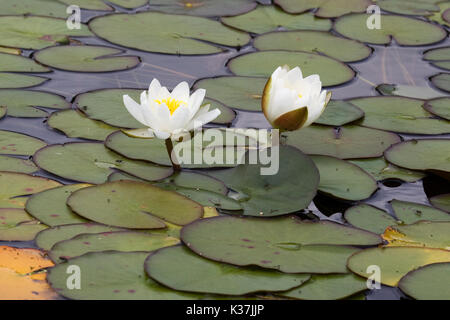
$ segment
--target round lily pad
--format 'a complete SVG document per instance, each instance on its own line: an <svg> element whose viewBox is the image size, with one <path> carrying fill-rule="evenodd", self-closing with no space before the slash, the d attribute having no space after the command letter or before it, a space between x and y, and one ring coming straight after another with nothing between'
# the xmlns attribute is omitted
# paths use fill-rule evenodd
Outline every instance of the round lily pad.
<svg viewBox="0 0 450 320"><path fill-rule="evenodd" d="M219 53L224 50L209 43L221 45L239 47L248 43L250 39L249 34L231 29L223 25L219 22L200 17L187 16L168 14L156 12L141 12L134 14L116 14L97 17L89 21L89 28L99 37L113 43L123 46L144 51L173 54L182 54L186 55ZM133 37L128 36L133 33Z"/></svg>
<svg viewBox="0 0 450 320"><path fill-rule="evenodd" d="M422 108L423 100L414 99L403 97L389 97L369 97L352 99L349 101L364 111L365 115L360 124L364 126L378 129L404 133L419 134L439 134L450 133L450 122L443 120L434 118L432 115Z"/></svg>
<svg viewBox="0 0 450 320"><path fill-rule="evenodd" d="M41 224L26 212L22 209L0 209L0 241L29 241L33 240L36 234L41 231L48 228L46 225Z"/></svg>
<svg viewBox="0 0 450 320"><path fill-rule="evenodd" d="M34 154L33 159L36 164L41 168L58 176L76 181L98 184L107 181L108 176L115 170L123 171L151 181L164 179L173 173L172 168L157 166L146 162L130 160L119 155L105 148L103 144L99 143L68 143L63 145L56 144L41 149Z"/></svg>
<svg viewBox="0 0 450 320"><path fill-rule="evenodd" d="M136 56L118 56L118 54L124 53L124 50L104 46L82 45L71 45L69 46L58 46L46 48L36 52L33 56L35 60L44 65L54 68L62 70L81 72L97 72L118 71L130 69L136 66L140 63L140 58Z"/></svg>
<svg viewBox="0 0 450 320"><path fill-rule="evenodd" d="M400 224L412 224L422 220L441 221L450 221L450 215L443 211L436 209L432 207L417 203L402 201L394 199L390 203L394 212L398 219Z"/></svg>
<svg viewBox="0 0 450 320"><path fill-rule="evenodd" d="M87 220L75 214L66 204L66 199L75 191L90 186L89 184L71 184L40 192L33 195L28 199L25 207L27 212L40 221L50 226L54 226L68 224L73 224L85 222Z"/></svg>
<svg viewBox="0 0 450 320"><path fill-rule="evenodd" d="M409 15L426 16L430 15L434 12L439 11L439 7L435 3L439 2L440 0L417 1L413 0L378 0L376 3L381 9L388 12Z"/></svg>
<svg viewBox="0 0 450 320"><path fill-rule="evenodd" d="M362 60L370 56L372 49L360 42L335 36L330 33L321 31L290 31L288 32L271 32L257 37L254 41L255 48L262 50L277 50L300 51L315 53L320 53L344 62L353 62Z"/></svg>
<svg viewBox="0 0 450 320"><path fill-rule="evenodd" d="M7 72L31 72L36 73L49 72L52 70L46 67L45 67L26 57L20 55L14 54L4 53L0 53L0 71ZM7 2L11 3L9 0Z"/></svg>
<svg viewBox="0 0 450 320"><path fill-rule="evenodd" d="M250 76L269 77L276 68L281 65L287 65L291 67L300 66L305 77L312 74L319 74L323 86L332 86L342 84L350 81L354 78L355 73L351 68L339 61L325 56L307 52L271 51L264 51L245 54L234 58L229 61L228 66L234 74L242 76Z"/></svg>
<svg viewBox="0 0 450 320"><path fill-rule="evenodd" d="M425 266L412 271L405 275L399 282L399 287L403 292L409 296L419 300L450 300L450 262L446 263L436 263Z"/></svg>
<svg viewBox="0 0 450 320"><path fill-rule="evenodd" d="M276 271L267 270L256 268L243 268L205 259L195 254L184 246L174 246L176 247L165 248L150 254L145 263L145 270L150 277L159 283L175 290L204 293L231 295L240 295L262 291L282 291L297 287L308 280L311 276L307 274L286 274Z"/></svg>
<svg viewBox="0 0 450 320"><path fill-rule="evenodd" d="M441 97L445 95L437 90L427 86L400 85L394 84L381 84L376 87L377 92L382 95L389 96L401 96L410 98L421 99L431 99Z"/></svg>
<svg viewBox="0 0 450 320"><path fill-rule="evenodd" d="M114 8L106 3L110 3L127 9L131 9L143 6L149 1L145 0L110 0L106 1L102 0L59 0L59 1L68 5L77 5L82 9L102 11L114 11Z"/></svg>
<svg viewBox="0 0 450 320"><path fill-rule="evenodd" d="M5 88L9 89L12 88L26 88L30 87L37 86L49 80L48 78L18 74L0 72L0 88L4 89Z"/></svg>
<svg viewBox="0 0 450 320"><path fill-rule="evenodd" d="M406 46L429 45L441 41L447 36L445 31L439 26L422 20L396 15L381 15L381 29L371 29L367 28L367 21L371 16L367 14L350 14L337 19L334 28L337 32L349 38L372 44L390 44L393 38L400 45Z"/></svg>
<svg viewBox="0 0 450 320"><path fill-rule="evenodd" d="M427 111L431 113L447 120L450 120L450 98L448 97L442 97L444 98L439 98L427 101L423 106Z"/></svg>
<svg viewBox="0 0 450 320"><path fill-rule="evenodd" d="M0 154L21 155L30 155L34 154L34 152L43 147L47 144L41 140L24 134L8 131L0 130Z"/></svg>
<svg viewBox="0 0 450 320"><path fill-rule="evenodd" d="M422 139L420 140L410 140L394 145L385 151L385 156L386 160L398 166L414 170L424 170L446 172L450 172L450 163L448 160L448 156L450 153L450 140L446 139Z"/></svg>
<svg viewBox="0 0 450 320"><path fill-rule="evenodd" d="M344 216L345 220L355 227L379 234L383 233L387 227L398 224L398 220L383 210L370 205L364 204L360 204L350 208L346 210Z"/></svg>
<svg viewBox="0 0 450 320"><path fill-rule="evenodd" d="M431 77L430 76L430 80L433 84L437 88L446 92L450 92L450 73L440 73Z"/></svg>
<svg viewBox="0 0 450 320"><path fill-rule="evenodd" d="M291 217L271 219L220 217L201 219L181 229L181 237L184 243L192 250L203 257L217 261L242 266L256 265L265 268L274 269L288 273L346 273L345 263L349 255L359 250L347 245L372 245L380 243L380 238L375 234L326 221L314 222L303 222Z"/></svg>
<svg viewBox="0 0 450 320"><path fill-rule="evenodd" d="M2 9L2 15L31 15L47 16L63 18L67 17L68 15L66 11L67 6L61 3L56 1L40 0L17 0L13 1L5 0L0 0L0 6Z"/></svg>
<svg viewBox="0 0 450 320"><path fill-rule="evenodd" d="M350 123L359 119L363 117L364 113L361 109L346 101L340 100L331 100L326 107L325 110L319 118L319 119L314 122L318 124L334 126L341 126Z"/></svg>
<svg viewBox="0 0 450 320"><path fill-rule="evenodd" d="M150 6L151 10L174 14L202 16L231 16L241 14L249 11L255 8L257 4L255 0L229 0L225 1L221 0L150 0Z"/></svg>
<svg viewBox="0 0 450 320"><path fill-rule="evenodd" d="M349 162L334 157L317 155L311 157L319 171L320 179L318 190L326 194L337 198L354 201L369 198L377 189L377 183L367 172L355 165Z"/></svg>
<svg viewBox="0 0 450 320"><path fill-rule="evenodd" d="M431 64L435 66L443 69L450 70L450 47L441 47L439 48L431 49L424 52L424 54L423 59L429 61L430 61Z"/></svg>
<svg viewBox="0 0 450 320"><path fill-rule="evenodd" d="M0 45L9 47L13 47L27 49L39 49L58 44L65 44L69 42L69 36L80 37L91 36L92 34L83 23L80 29L69 29L66 24L66 20L57 18L36 16L0 16Z"/></svg>
<svg viewBox="0 0 450 320"><path fill-rule="evenodd" d="M429 199L430 203L435 207L441 210L445 211L450 212L450 194L443 194L441 195L435 196Z"/></svg>
<svg viewBox="0 0 450 320"><path fill-rule="evenodd" d="M27 159L23 159L12 157L0 155L0 171L18 172L23 173L32 173L38 170L38 169L32 161Z"/></svg>
<svg viewBox="0 0 450 320"><path fill-rule="evenodd" d="M350 13L355 12L365 12L367 8L373 3L368 0L335 0L331 1L323 0L275 0L275 3L279 5L284 11L292 13L299 13L318 8L316 12L315 10L315 15L319 17L330 17L328 18L337 17Z"/></svg>
<svg viewBox="0 0 450 320"><path fill-rule="evenodd" d="M353 274L342 274L337 275L313 275L309 281L299 287L293 289L285 292L279 293L277 294L284 297L303 300L332 300L343 299L363 291L367 290L366 280Z"/></svg>
<svg viewBox="0 0 450 320"><path fill-rule="evenodd" d="M83 234L96 234L107 233L117 231L122 231L126 229L124 229L93 223L84 223L80 224L74 224L57 226L43 230L43 231L38 233L35 239L36 245L40 248L44 250L48 251L58 242L70 239L78 235Z"/></svg>
<svg viewBox="0 0 450 320"><path fill-rule="evenodd" d="M337 128L332 128L325 126L312 125L312 126L297 131L282 133L286 140L285 143L296 147L308 154L327 155L336 157L342 159L353 159L378 157L382 155L385 149L396 143L401 142L400 137L394 134L379 130L350 125Z"/></svg>
<svg viewBox="0 0 450 320"><path fill-rule="evenodd" d="M332 25L331 20L327 19L316 18L312 13L304 13L299 15L295 15L283 12L282 10L275 6L258 6L257 8L247 13L241 15L230 17L222 17L221 22L231 27L245 31L258 34L264 33L281 29L284 30L317 30L326 31L330 30Z"/></svg>
<svg viewBox="0 0 450 320"><path fill-rule="evenodd" d="M64 240L55 244L49 253L49 257L56 263L60 263L66 260L83 255L88 252L98 252L111 250L124 252L143 251L151 251L165 247L178 244L180 240L172 237L168 237L162 234L153 234L141 232L129 231L117 231L113 232L92 234L80 234L68 240Z"/></svg>
<svg viewBox="0 0 450 320"><path fill-rule="evenodd" d="M61 111L55 112L49 116L47 123L51 128L64 132L69 137L76 138L80 138L103 141L110 134L118 130L118 128L109 125L101 121L89 119L78 111L74 110L65 110Z"/></svg>
<svg viewBox="0 0 450 320"><path fill-rule="evenodd" d="M164 221L178 225L184 225L202 217L203 213L203 207L197 203L181 195L171 191L164 190L146 183L131 181L118 181L114 182L109 182L98 186L81 189L75 192L68 198L67 203L74 212L90 220L108 225L136 229L146 229L163 228L166 226Z"/></svg>
<svg viewBox="0 0 450 320"><path fill-rule="evenodd" d="M351 256L348 260L347 267L353 272L359 275L368 278L373 274L369 272L368 267L374 265L380 267L381 276L380 283L390 286L397 286L400 279L409 272L423 266L440 262L450 262L450 251L439 249L412 247L389 247L385 248L372 248L360 251Z"/></svg>
<svg viewBox="0 0 450 320"><path fill-rule="evenodd" d="M0 90L0 105L7 107L7 116L32 118L37 117L43 117L47 116L47 112L35 107L42 107L52 109L66 109L70 108L70 103L66 101L64 97L51 93L40 91L5 89Z"/></svg>

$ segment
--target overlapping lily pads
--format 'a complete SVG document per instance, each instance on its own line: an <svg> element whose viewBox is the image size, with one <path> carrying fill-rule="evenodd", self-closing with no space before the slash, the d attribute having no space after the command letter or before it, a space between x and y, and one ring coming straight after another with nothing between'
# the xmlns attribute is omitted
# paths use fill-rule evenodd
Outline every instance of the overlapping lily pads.
<svg viewBox="0 0 450 320"><path fill-rule="evenodd" d="M440 10L439 12L435 12L433 15L428 17L429 20L434 21L442 25L449 26L450 26L450 16L449 18L450 10L450 3L446 2L439 2L437 4Z"/></svg>
<svg viewBox="0 0 450 320"><path fill-rule="evenodd" d="M407 15L427 16L433 14L433 12L439 11L439 7L435 4L441 1L439 0L379 0L375 3L383 10L389 12Z"/></svg>
<svg viewBox="0 0 450 320"><path fill-rule="evenodd" d="M389 96L399 96L417 99L432 99L445 96L442 92L427 86L402 85L394 84L381 84L376 87L377 92L382 95Z"/></svg>
<svg viewBox="0 0 450 320"><path fill-rule="evenodd" d="M442 210L449 212L450 212L450 194L443 194L441 195L435 196L429 199L430 203L435 207Z"/></svg>
<svg viewBox="0 0 450 320"><path fill-rule="evenodd" d="M7 88L5 89L16 88L27 88L39 85L49 80L48 78L41 77L35 76L18 74L10 73L6 73L0 72L0 88L2 89Z"/></svg>
<svg viewBox="0 0 450 320"><path fill-rule="evenodd" d="M47 226L40 223L22 209L0 209L0 241L28 241L33 240L36 234L41 231L47 228Z"/></svg>
<svg viewBox="0 0 450 320"><path fill-rule="evenodd" d="M445 97L443 98L439 98L427 101L423 106L427 111L431 113L447 120L450 120L450 99L449 97Z"/></svg>
<svg viewBox="0 0 450 320"><path fill-rule="evenodd" d="M13 1L5 0L0 0L0 6L2 9L2 15L35 15L56 17L63 18L67 17L68 15L66 12L67 6L57 1L39 0L17 0Z"/></svg>
<svg viewBox="0 0 450 320"><path fill-rule="evenodd" d="M226 1L218 0L150 0L151 9L157 11L174 14L179 14L201 16L232 16L247 12L255 8L257 4L255 0L228 0Z"/></svg>
<svg viewBox="0 0 450 320"><path fill-rule="evenodd" d="M431 64L435 66L443 69L450 70L450 47L443 47L441 48L431 49L424 52L424 54L423 59L429 61L430 61Z"/></svg>
<svg viewBox="0 0 450 320"><path fill-rule="evenodd" d="M292 13L299 13L311 10L312 9L318 9L315 13L316 16L321 17L339 17L339 16L354 12L365 12L368 6L369 6L373 3L368 0L332 0L334 1L326 0L275 0L275 3L279 5L286 11Z"/></svg>
<svg viewBox="0 0 450 320"><path fill-rule="evenodd" d="M314 122L317 124L327 125L334 126L341 126L350 123L359 119L363 117L364 113L361 109L346 101L340 100L331 100L322 114L319 119Z"/></svg>
<svg viewBox="0 0 450 320"><path fill-rule="evenodd" d="M13 72L31 72L36 73L49 72L52 70L46 67L45 67L26 57L20 55L14 54L4 53L0 53L0 71Z"/></svg>
<svg viewBox="0 0 450 320"><path fill-rule="evenodd" d="M18 172L23 173L32 173L38 170L38 169L32 161L27 159L23 159L12 157L1 155L0 156L0 171Z"/></svg>
<svg viewBox="0 0 450 320"><path fill-rule="evenodd" d="M207 43L208 42L220 45L239 47L244 45L249 42L250 38L248 34L228 28L219 22L200 17L186 16L169 14L154 12L143 12L135 14L116 14L94 18L89 23L90 29L98 36L110 42L123 46L145 51L162 53L191 55L196 54L209 54L222 52L224 50L217 46ZM133 37L128 36L133 33Z"/></svg>
<svg viewBox="0 0 450 320"><path fill-rule="evenodd" d="M127 9L131 9L143 6L149 1L145 0L110 0L106 1L100 0L59 0L59 1L68 5L77 5L81 8L89 10L109 11L113 11L115 9L106 3L110 3Z"/></svg>
<svg viewBox="0 0 450 320"><path fill-rule="evenodd" d="M335 36L328 32L316 31L292 31L288 32L271 32L257 37L254 41L255 48L262 50L277 50L300 51L315 53L320 53L344 62L353 62L362 60L366 58L371 54L372 50L364 44L354 40L351 40Z"/></svg>
<svg viewBox="0 0 450 320"><path fill-rule="evenodd" d="M433 84L437 88L446 92L450 92L450 73L440 73L431 77L430 76L430 80Z"/></svg>
<svg viewBox="0 0 450 320"><path fill-rule="evenodd" d="M342 84L350 81L355 77L355 72L348 66L337 60L325 56L307 52L271 51L264 51L251 53L239 56L230 60L228 66L234 74L242 76L269 77L276 68L281 65L287 65L291 67L298 66L302 69L303 75L305 77L312 74L319 74L322 82L322 86L332 86Z"/></svg>
<svg viewBox="0 0 450 320"><path fill-rule="evenodd" d="M288 273L347 273L345 263L348 257L359 250L350 245L372 245L380 243L380 238L372 233L329 222L322 221L314 223L310 222L302 222L292 217L272 219L216 217L207 219L202 219L182 228L181 237L184 243L192 250L203 257L213 260L241 266L255 265Z"/></svg>
<svg viewBox="0 0 450 320"><path fill-rule="evenodd" d="M15 132L10 131L6 131L0 130L0 154L19 155L32 155L36 151L41 148L47 145L44 141L27 135Z"/></svg>
<svg viewBox="0 0 450 320"><path fill-rule="evenodd" d="M439 26L425 21L397 15L381 15L380 19L383 26L379 29L371 29L367 28L367 22L370 17L368 14L351 14L338 18L333 28L339 33L349 38L372 44L390 44L393 38L399 44L405 46L428 45L441 41L447 36L446 31Z"/></svg>

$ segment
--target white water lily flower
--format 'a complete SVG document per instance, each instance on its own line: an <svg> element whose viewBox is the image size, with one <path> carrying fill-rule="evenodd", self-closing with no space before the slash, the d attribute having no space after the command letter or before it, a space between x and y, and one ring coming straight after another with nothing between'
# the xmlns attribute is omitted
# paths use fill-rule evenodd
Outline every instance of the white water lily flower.
<svg viewBox="0 0 450 320"><path fill-rule="evenodd" d="M143 91L140 97L140 103L136 102L127 95L123 95L123 101L129 113L138 121L146 127L146 130L139 129L135 136L140 137L151 137L155 136L160 139L167 139L172 136L197 129L207 123L212 121L220 115L220 110L216 109L209 111L210 104L201 106L206 92L204 89L198 89L191 96L189 85L185 82L179 83L170 93L166 87L162 87L157 79L153 79L149 87L149 91ZM133 135L133 130L129 130L130 135Z"/></svg>
<svg viewBox="0 0 450 320"><path fill-rule="evenodd" d="M287 65L276 69L273 73L265 86L262 101L262 110L266 118L274 128L286 131L290 131L297 130L310 125L320 117L329 101L332 93L325 90L321 91L322 85L319 75L310 75L304 79L300 68L296 67L291 70Z"/></svg>

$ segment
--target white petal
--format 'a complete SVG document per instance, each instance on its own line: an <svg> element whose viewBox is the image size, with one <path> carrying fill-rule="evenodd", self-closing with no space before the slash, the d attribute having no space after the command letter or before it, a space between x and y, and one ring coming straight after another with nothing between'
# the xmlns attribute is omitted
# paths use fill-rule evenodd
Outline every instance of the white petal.
<svg viewBox="0 0 450 320"><path fill-rule="evenodd" d="M219 109L214 109L208 112L204 113L203 113L197 117L191 120L191 122L186 126L186 130L190 130L189 131L198 129L200 127L212 121L218 117L221 113Z"/></svg>
<svg viewBox="0 0 450 320"><path fill-rule="evenodd" d="M184 81L180 83L172 90L171 95L171 97L177 100L181 100L187 102L186 100L189 98L190 88L187 82Z"/></svg>
<svg viewBox="0 0 450 320"><path fill-rule="evenodd" d="M286 76L287 76L287 80L292 83L294 83L297 81L302 79L303 78L302 73L299 67L295 67L295 68L289 71Z"/></svg>
<svg viewBox="0 0 450 320"><path fill-rule="evenodd" d="M327 91L323 90L319 97L317 94L314 98L315 99L309 103L311 104L307 106L308 108L308 118L303 127L309 126L310 125L314 122L321 116L325 109L325 102L326 92Z"/></svg>
<svg viewBox="0 0 450 320"><path fill-rule="evenodd" d="M204 99L206 92L206 91L207 90L199 88L201 89L198 89L190 96L189 101L188 103L191 115L192 116L194 116L198 111Z"/></svg>
<svg viewBox="0 0 450 320"><path fill-rule="evenodd" d="M164 140L170 137L170 133L158 130L155 130L154 132L155 136L159 139L163 139Z"/></svg>
<svg viewBox="0 0 450 320"><path fill-rule="evenodd" d="M142 108L140 105L127 95L123 95L123 101L125 106L130 114L138 121L142 124L146 126L149 126L146 122L142 113Z"/></svg>
<svg viewBox="0 0 450 320"><path fill-rule="evenodd" d="M179 106L174 112L171 116L170 119L170 131L173 132L176 130L184 129L186 125L190 122L191 118L190 116L190 112L189 108L184 106Z"/></svg>
<svg viewBox="0 0 450 320"><path fill-rule="evenodd" d="M157 97L159 92L161 88L161 85L159 81L155 78L154 78L150 84L149 87L148 91L148 95L149 99L152 99L152 97Z"/></svg>

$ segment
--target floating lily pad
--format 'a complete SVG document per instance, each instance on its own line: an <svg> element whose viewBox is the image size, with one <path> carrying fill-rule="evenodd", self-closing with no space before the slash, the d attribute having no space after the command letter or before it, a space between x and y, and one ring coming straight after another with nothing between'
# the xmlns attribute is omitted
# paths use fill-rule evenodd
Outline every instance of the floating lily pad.
<svg viewBox="0 0 450 320"><path fill-rule="evenodd" d="M441 41L447 36L445 31L439 26L422 20L396 15L381 15L381 29L371 29L367 28L367 21L371 16L367 14L352 14L338 18L333 28L339 33L349 38L372 44L390 44L393 38L400 45L406 46L429 45Z"/></svg>
<svg viewBox="0 0 450 320"><path fill-rule="evenodd" d="M61 241L68 240L78 235L85 234L97 234L113 232L118 231L124 231L125 229L118 228L94 223L84 223L80 224L76 224L56 226L45 230L37 234L35 241L37 246L42 249L48 251L52 248L54 244Z"/></svg>
<svg viewBox="0 0 450 320"><path fill-rule="evenodd" d="M330 17L328 18L337 17L350 13L355 12L365 12L368 6L372 5L372 1L367 0L298 0L275 0L275 3L282 7L286 12L295 13L299 13L311 10L312 9L318 9L315 13L316 16L321 17Z"/></svg>
<svg viewBox="0 0 450 320"><path fill-rule="evenodd" d="M372 49L360 42L335 36L328 32L316 31L291 31L289 32L271 32L257 37L254 41L255 48L262 50L277 50L300 51L315 53L320 53L344 62L351 62L363 60L371 55Z"/></svg>
<svg viewBox="0 0 450 320"><path fill-rule="evenodd" d="M404 133L419 134L439 134L450 133L450 123L444 120L435 118L422 107L423 100L414 99L403 97L368 97L352 99L349 101L363 110L365 115L360 124L364 126L378 129Z"/></svg>
<svg viewBox="0 0 450 320"><path fill-rule="evenodd" d="M389 163L382 157L378 158L368 159L359 159L351 160L350 162L360 167L375 178L378 181L382 181L388 179L398 179L407 182L414 182L420 180L426 176L424 173L419 172L401 168Z"/></svg>
<svg viewBox="0 0 450 320"><path fill-rule="evenodd" d="M38 170L38 169L31 160L12 157L0 155L0 171L18 172L23 173L32 173Z"/></svg>
<svg viewBox="0 0 450 320"><path fill-rule="evenodd" d="M408 273L399 281L399 287L403 292L409 296L419 300L450 300L450 263L435 263L419 268Z"/></svg>
<svg viewBox="0 0 450 320"><path fill-rule="evenodd" d="M99 72L118 71L130 69L136 66L140 63L140 58L136 56L118 56L118 54L124 53L124 50L104 46L82 45L72 45L70 46L58 46L46 48L36 52L33 56L35 60L44 65L54 68L62 70L81 72Z"/></svg>
<svg viewBox="0 0 450 320"><path fill-rule="evenodd" d="M159 283L175 290L191 292L208 293L230 295L240 295L262 291L283 291L296 287L309 280L310 275L306 274L299 275L293 274L286 274L276 271L267 270L256 268L243 268L205 259L193 253L184 246L177 246L159 250L151 254L147 259L145 263L145 269L148 275Z"/></svg>
<svg viewBox="0 0 450 320"><path fill-rule="evenodd" d="M222 103L218 101L209 98L205 98L203 102L205 104L210 104L210 108L209 110L211 111L215 109L219 109L221 113L218 117L211 122L211 123L218 124L231 124L236 117L236 112Z"/></svg>
<svg viewBox="0 0 450 320"><path fill-rule="evenodd" d="M284 30L317 30L326 31L330 30L332 25L331 20L316 18L312 13L306 13L298 15L289 14L274 6L258 6L256 9L242 15L230 17L222 17L221 22L231 27L245 31L260 34L281 29Z"/></svg>
<svg viewBox="0 0 450 320"><path fill-rule="evenodd" d="M171 191L164 190L146 183L131 181L118 181L116 182L109 182L98 186L81 189L75 192L68 198L67 203L73 211L82 216L93 221L119 227L124 227L136 229L146 229L163 228L166 226L164 221L179 225L185 225L203 216L203 207L197 203L183 196Z"/></svg>
<svg viewBox="0 0 450 320"><path fill-rule="evenodd" d="M375 234L326 221L314 222L303 222L292 217L271 219L220 217L206 219L202 219L182 228L181 235L183 242L192 250L203 257L213 260L240 266L256 265L265 268L274 269L288 273L347 273L345 262L349 255L359 250L347 245L372 245L380 243L380 238Z"/></svg>
<svg viewBox="0 0 450 320"><path fill-rule="evenodd" d="M13 1L7 0L0 0L0 6L2 9L2 15L32 15L47 16L63 18L67 17L68 15L66 12L67 6L61 3L56 1L40 0L17 0Z"/></svg>
<svg viewBox="0 0 450 320"><path fill-rule="evenodd" d="M304 52L272 51L264 51L245 54L234 58L229 61L228 65L230 69L234 74L242 76L250 76L269 77L276 68L281 65L287 65L291 67L300 66L305 77L312 74L319 74L323 86L332 86L342 84L350 81L354 78L355 73L351 68L339 61L325 56L312 53Z"/></svg>
<svg viewBox="0 0 450 320"><path fill-rule="evenodd" d="M54 226L68 224L73 224L87 222L85 219L75 214L66 204L66 199L75 191L90 186L89 184L71 184L37 193L27 199L26 208L27 212L40 221L50 226Z"/></svg>
<svg viewBox="0 0 450 320"><path fill-rule="evenodd" d="M13 72L31 72L36 73L49 72L52 70L46 67L45 67L26 57L20 55L4 53L0 53L0 71ZM7 2L11 3L9 0Z"/></svg>
<svg viewBox="0 0 450 320"><path fill-rule="evenodd" d="M440 262L450 262L450 251L439 249L412 247L389 247L385 248L372 248L360 251L351 256L348 260L347 267L353 272L367 278L373 274L368 272L368 267L375 265L380 268L381 276L380 283L390 286L397 286L400 279L409 272L423 266Z"/></svg>
<svg viewBox="0 0 450 320"><path fill-rule="evenodd" d="M41 231L48 228L47 226L40 223L22 209L0 209L0 241L29 241L33 240L36 234Z"/></svg>
<svg viewBox="0 0 450 320"><path fill-rule="evenodd" d="M450 99L449 97L445 97L443 98L439 98L427 101L423 106L427 111L431 113L447 120L450 120Z"/></svg>
<svg viewBox="0 0 450 320"><path fill-rule="evenodd" d="M108 11L112 11L115 9L106 3L110 3L127 9L131 9L143 6L149 1L145 0L110 0L106 1L100 0L59 0L59 1L68 5L78 5L80 8L89 10Z"/></svg>
<svg viewBox="0 0 450 320"><path fill-rule="evenodd" d="M32 155L34 152L43 147L47 145L45 142L39 139L23 134L10 131L6 131L0 130L0 154L21 155Z"/></svg>
<svg viewBox="0 0 450 320"><path fill-rule="evenodd" d="M34 16L0 16L0 45L26 49L39 49L58 44L65 44L69 42L69 36L80 37L91 36L92 34L83 23L80 29L69 29L66 24L66 20L57 18Z"/></svg>
<svg viewBox="0 0 450 320"><path fill-rule="evenodd" d="M49 257L56 263L60 263L66 260L83 255L88 252L98 252L111 250L124 252L143 251L153 251L161 248L178 244L181 240L160 234L151 234L142 232L126 231L118 231L114 232L93 234L80 234L70 239L59 242L54 245L49 253Z"/></svg>
<svg viewBox="0 0 450 320"><path fill-rule="evenodd" d="M4 89L0 91L0 105L7 107L7 115L14 117L25 117L29 118L38 117L43 117L47 115L47 112L35 107L43 107L53 109L65 109L70 108L70 103L65 100L64 97L51 93L40 91L22 90Z"/></svg>
<svg viewBox="0 0 450 320"><path fill-rule="evenodd" d="M202 16L231 16L241 14L249 11L255 8L257 4L255 0L229 0L225 1L221 0L150 0L150 6L151 10L174 14Z"/></svg>
<svg viewBox="0 0 450 320"><path fill-rule="evenodd" d="M449 19L450 10L448 10L450 7L450 3L446 2L441 2L437 4L440 10L439 12L436 12L432 15L428 17L429 20L434 21L442 25L448 26L449 28L450 24L450 17Z"/></svg>
<svg viewBox="0 0 450 320"><path fill-rule="evenodd" d="M441 195L435 196L429 199L430 203L435 207L441 210L445 211L450 212L450 194L443 194Z"/></svg>
<svg viewBox="0 0 450 320"><path fill-rule="evenodd" d="M401 141L398 135L379 130L350 125L338 128L332 128L323 126L314 125L297 131L283 133L286 139L286 144L294 146L308 154L327 155L343 159L371 158L381 156L386 149L392 145Z"/></svg>
<svg viewBox="0 0 450 320"><path fill-rule="evenodd" d="M331 100L328 104L321 116L314 122L317 124L327 125L334 126L341 126L350 123L359 119L364 116L364 112L360 109L352 104L348 102L340 100Z"/></svg>
<svg viewBox="0 0 450 320"><path fill-rule="evenodd" d="M424 52L424 54L423 59L429 61L430 61L431 64L435 66L443 69L450 70L450 47L443 47L441 48L437 48L428 50Z"/></svg>
<svg viewBox="0 0 450 320"><path fill-rule="evenodd" d="M209 54L222 52L224 50L207 42L214 43L220 45L240 47L248 43L250 39L249 34L228 28L219 22L200 17L186 16L169 14L154 12L142 12L135 14L116 14L98 17L90 20L89 25L90 29L98 36L108 41L122 46L150 52L191 55L196 54ZM128 36L133 33L133 37Z"/></svg>
<svg viewBox="0 0 450 320"><path fill-rule="evenodd" d="M49 179L29 175L21 173L5 172L0 172L0 208L24 208L27 199L25 196L60 186L60 183Z"/></svg>
<svg viewBox="0 0 450 320"><path fill-rule="evenodd" d="M86 182L96 184L105 182L110 174L116 169L122 171L138 176L146 180L160 180L172 175L172 168L157 166L149 163L127 159L105 148L103 144L99 143L68 143L64 145L51 145L36 152L33 159L39 167L58 176L76 181Z"/></svg>
<svg viewBox="0 0 450 320"><path fill-rule="evenodd" d="M434 12L439 11L439 8L436 4L434 4L442 0L417 0L378 0L376 3L381 9L388 12L409 15L426 16L430 15Z"/></svg>
<svg viewBox="0 0 450 320"><path fill-rule="evenodd" d="M443 172L450 172L450 163L448 159L450 152L450 140L446 139L423 139L419 140L411 140L399 143L386 150L385 155L386 160L398 166L414 170L423 170Z"/></svg>
<svg viewBox="0 0 450 320"><path fill-rule="evenodd" d="M4 88L8 89L13 88L26 88L36 86L42 84L50 79L36 76L8 73L0 73L0 88L4 89Z"/></svg>
<svg viewBox="0 0 450 320"><path fill-rule="evenodd" d="M443 211L436 209L432 207L417 203L395 200L390 201L390 203L394 212L401 224L412 224L422 220L441 221L450 221L450 215Z"/></svg>
<svg viewBox="0 0 450 320"><path fill-rule="evenodd" d="M437 88L446 92L450 92L450 73L441 73L430 77L430 81L432 82L434 86L438 87Z"/></svg>
<svg viewBox="0 0 450 320"><path fill-rule="evenodd" d="M302 285L289 291L284 292L277 294L284 297L303 300L332 300L343 299L363 291L367 290L366 280L353 274L340 274L338 275L313 275L309 281Z"/></svg>
<svg viewBox="0 0 450 320"><path fill-rule="evenodd" d="M381 95L390 96L400 96L417 99L431 99L441 97L446 95L430 87L426 86L396 85L398 84L381 84L376 87L376 89Z"/></svg>

